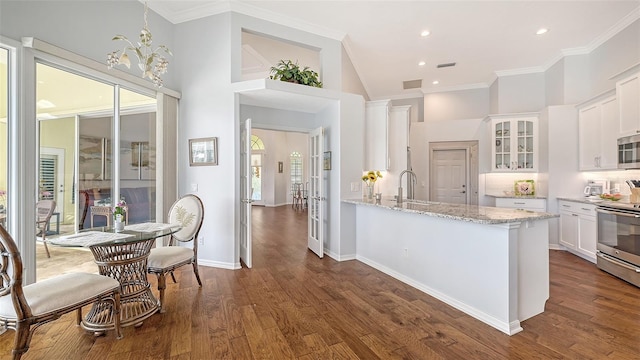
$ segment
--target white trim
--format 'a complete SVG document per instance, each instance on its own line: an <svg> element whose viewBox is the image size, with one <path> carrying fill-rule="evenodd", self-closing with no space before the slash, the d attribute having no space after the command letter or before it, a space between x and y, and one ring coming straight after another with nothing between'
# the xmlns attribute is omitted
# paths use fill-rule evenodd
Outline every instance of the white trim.
<svg viewBox="0 0 640 360"><path fill-rule="evenodd" d="M558 244L554 244L550 243L549 245L549 249L552 250L566 251L566 248L565 248Z"/></svg>
<svg viewBox="0 0 640 360"><path fill-rule="evenodd" d="M625 77L632 74L637 72L640 71L640 62L637 63L618 73L610 77L609 80L619 79L620 78Z"/></svg>
<svg viewBox="0 0 640 360"><path fill-rule="evenodd" d="M340 262L345 261L356 260L357 258L356 254L353 254L341 255L337 253L330 251L326 248L324 248L324 254L335 260Z"/></svg>
<svg viewBox="0 0 640 360"><path fill-rule="evenodd" d="M198 259L198 265L202 266L218 268L233 270L237 270L242 268L240 262L236 262L232 263L228 262L224 262L214 261L210 260Z"/></svg>
<svg viewBox="0 0 640 360"><path fill-rule="evenodd" d="M607 41L609 40L622 31L627 27L640 18L640 5L634 9L628 14L611 27L604 33L600 35L593 40L586 47L589 53L591 52Z"/></svg>
<svg viewBox="0 0 640 360"><path fill-rule="evenodd" d="M533 67L524 68L505 70L501 70L495 71L496 76L499 77L509 76L524 75L540 73L544 72L546 70L541 66L535 66Z"/></svg>

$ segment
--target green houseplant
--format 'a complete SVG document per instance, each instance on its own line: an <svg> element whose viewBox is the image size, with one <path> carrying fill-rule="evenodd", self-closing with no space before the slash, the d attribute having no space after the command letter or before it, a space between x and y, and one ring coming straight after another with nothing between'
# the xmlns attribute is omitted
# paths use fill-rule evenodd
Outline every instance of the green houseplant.
<svg viewBox="0 0 640 360"><path fill-rule="evenodd" d="M321 88L323 83L318 80L318 73L308 68L310 67L305 67L301 69L297 62L294 63L290 60L280 60L277 65L271 68L271 74L269 78L274 80L278 80L300 84Z"/></svg>

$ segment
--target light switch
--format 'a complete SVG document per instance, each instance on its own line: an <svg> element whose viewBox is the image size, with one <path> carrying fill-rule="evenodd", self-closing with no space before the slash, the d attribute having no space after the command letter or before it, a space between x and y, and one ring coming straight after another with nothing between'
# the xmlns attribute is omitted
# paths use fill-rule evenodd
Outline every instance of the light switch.
<svg viewBox="0 0 640 360"><path fill-rule="evenodd" d="M196 183L192 183L191 186L191 192L197 192L198 190L198 184Z"/></svg>
<svg viewBox="0 0 640 360"><path fill-rule="evenodd" d="M351 191L353 192L357 192L361 191L360 186L360 182L351 182Z"/></svg>

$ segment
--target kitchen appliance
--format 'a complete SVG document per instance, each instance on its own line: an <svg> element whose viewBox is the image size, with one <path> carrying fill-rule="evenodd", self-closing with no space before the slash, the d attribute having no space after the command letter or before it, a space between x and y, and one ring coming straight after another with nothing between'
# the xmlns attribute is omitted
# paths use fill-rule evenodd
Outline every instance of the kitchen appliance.
<svg viewBox="0 0 640 360"><path fill-rule="evenodd" d="M602 194L609 193L610 191L610 182L607 180L589 180L586 187L585 187L583 192L585 196L598 196Z"/></svg>
<svg viewBox="0 0 640 360"><path fill-rule="evenodd" d="M596 207L597 215L597 267L634 285L640 287L640 204L635 204L624 202L602 203Z"/></svg>
<svg viewBox="0 0 640 360"><path fill-rule="evenodd" d="M623 169L640 169L640 135L634 135L621 138L617 139L618 147L618 168Z"/></svg>

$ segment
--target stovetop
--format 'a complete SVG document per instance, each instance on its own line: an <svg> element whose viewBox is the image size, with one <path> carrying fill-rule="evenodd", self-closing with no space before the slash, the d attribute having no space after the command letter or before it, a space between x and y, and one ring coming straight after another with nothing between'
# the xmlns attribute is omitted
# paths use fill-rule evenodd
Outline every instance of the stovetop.
<svg viewBox="0 0 640 360"><path fill-rule="evenodd" d="M604 207L621 209L635 211L640 212L640 203L631 203L627 200L622 200L618 201L604 201L600 203L597 204L598 207Z"/></svg>

